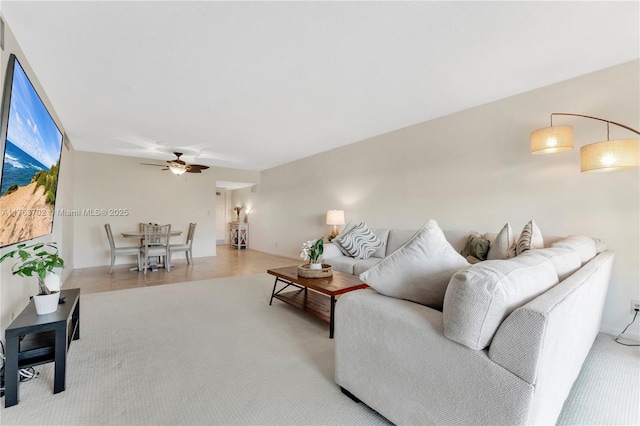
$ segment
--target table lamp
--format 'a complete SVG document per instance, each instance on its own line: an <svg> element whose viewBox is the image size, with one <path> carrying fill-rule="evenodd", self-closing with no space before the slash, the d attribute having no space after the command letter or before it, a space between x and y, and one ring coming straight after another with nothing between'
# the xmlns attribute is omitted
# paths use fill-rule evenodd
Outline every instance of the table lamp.
<svg viewBox="0 0 640 426"><path fill-rule="evenodd" d="M345 225L344 210L328 210L326 217L326 225L333 225L332 231L328 238L330 241L338 235L337 225Z"/></svg>

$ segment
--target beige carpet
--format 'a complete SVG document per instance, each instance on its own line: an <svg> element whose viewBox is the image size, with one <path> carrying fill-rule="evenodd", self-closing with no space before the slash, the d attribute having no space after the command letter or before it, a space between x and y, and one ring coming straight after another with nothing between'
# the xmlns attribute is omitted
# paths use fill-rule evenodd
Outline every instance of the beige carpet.
<svg viewBox="0 0 640 426"><path fill-rule="evenodd" d="M277 424L294 425L321 424L385 424L386 420L363 404L356 404L342 394L334 382L333 340L329 339L327 325L276 300L268 306L273 277L265 274L81 295L81 339L72 343L68 356L67 391L52 395L53 364L39 366L40 378L21 384L20 404L0 411L0 424L5 425L83 425L98 424L131 425ZM626 400L619 399L620 387L616 382L601 383L602 376L629 380L628 374L638 371L638 348L614 348L602 356L591 354L588 370L596 372L581 378L582 388L574 391L561 420L566 424L626 423L637 416L637 404L629 405L629 399L638 398L637 380L622 390ZM610 339L603 335L593 349L609 348ZM623 362L628 369L630 358L632 369L621 373L614 372ZM606 374L597 374L606 368Z"/></svg>

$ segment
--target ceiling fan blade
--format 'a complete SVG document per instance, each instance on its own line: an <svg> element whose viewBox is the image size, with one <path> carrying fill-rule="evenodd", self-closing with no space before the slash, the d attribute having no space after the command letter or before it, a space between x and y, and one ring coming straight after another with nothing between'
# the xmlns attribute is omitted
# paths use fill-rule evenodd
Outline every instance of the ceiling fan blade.
<svg viewBox="0 0 640 426"><path fill-rule="evenodd" d="M191 173L199 173L203 170L209 169L209 166L197 164L188 164L184 161L179 158L183 154L179 152L174 152L174 155L176 155L176 159L166 161L167 164L161 164L139 163L143 165L157 166L164 167L162 171L170 170L173 168L177 168L182 169L186 172Z"/></svg>
<svg viewBox="0 0 640 426"><path fill-rule="evenodd" d="M188 169L193 170L205 170L209 168L209 166L202 165L196 164L191 164L187 166Z"/></svg>

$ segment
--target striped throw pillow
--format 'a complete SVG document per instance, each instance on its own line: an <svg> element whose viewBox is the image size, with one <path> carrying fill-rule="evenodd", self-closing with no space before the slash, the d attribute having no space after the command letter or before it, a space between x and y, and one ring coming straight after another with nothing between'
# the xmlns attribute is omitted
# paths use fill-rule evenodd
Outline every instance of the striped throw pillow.
<svg viewBox="0 0 640 426"><path fill-rule="evenodd" d="M337 238L339 245L347 251L351 257L361 259L366 259L376 252L376 251L384 245L377 236L367 227L366 223L362 222L345 235Z"/></svg>
<svg viewBox="0 0 640 426"><path fill-rule="evenodd" d="M519 237L517 241L516 248L516 254L519 255L529 250L534 249L540 249L544 247L544 243L542 235L540 230L536 224L532 219L530 222L526 224Z"/></svg>

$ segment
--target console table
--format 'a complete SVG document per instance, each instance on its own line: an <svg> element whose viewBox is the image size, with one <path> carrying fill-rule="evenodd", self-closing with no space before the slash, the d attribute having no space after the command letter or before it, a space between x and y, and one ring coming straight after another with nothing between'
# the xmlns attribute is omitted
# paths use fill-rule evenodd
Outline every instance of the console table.
<svg viewBox="0 0 640 426"><path fill-rule="evenodd" d="M240 222L229 222L229 242L231 247L239 249L244 248L248 248L248 223Z"/></svg>
<svg viewBox="0 0 640 426"><path fill-rule="evenodd" d="M15 319L5 331L6 348L5 371L5 407L9 407L17 404L19 400L19 381L18 377L20 369L51 362L55 362L54 384L54 393L65 391L66 365L66 357L71 341L79 339L80 331L80 289L61 290L60 298L66 302L58 305L58 309L53 313L42 315L36 313L33 299Z"/></svg>

